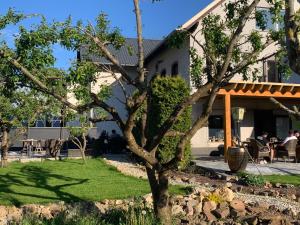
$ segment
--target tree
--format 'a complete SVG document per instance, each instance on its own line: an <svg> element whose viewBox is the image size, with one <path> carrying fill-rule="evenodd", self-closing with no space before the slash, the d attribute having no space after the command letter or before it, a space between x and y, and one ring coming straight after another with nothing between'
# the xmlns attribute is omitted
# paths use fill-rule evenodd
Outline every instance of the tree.
<svg viewBox="0 0 300 225"><path fill-rule="evenodd" d="M22 91L21 89L10 91L9 90L5 83L2 83L3 86L0 89L0 128L2 133L1 156L1 166L6 168L8 157L8 151L10 144L10 132L14 127L14 132L17 132L21 129L26 127L31 124L41 115L50 108L48 103L45 98L42 98L40 94L34 93L29 90L23 89Z"/></svg>
<svg viewBox="0 0 300 225"><path fill-rule="evenodd" d="M146 101L150 95L150 78L144 63L144 53L142 33L142 24L139 0L133 0L136 20L138 51L137 77L132 77L109 50L107 46L112 45L117 49L125 43L118 29L110 29L107 17L102 14L96 19L96 25L89 24L85 25L80 21L74 27L70 18L62 23L49 24L43 19L40 25L30 30L21 27L19 36L16 40L15 49L3 44L0 48L0 61L7 64L18 73L16 80L53 97L71 109L81 113L92 108L100 108L106 112L107 116L94 119L94 122L109 120L114 120L122 131L130 150L144 161L154 201L154 210L157 216L163 224L171 224L171 210L168 189L169 185L168 178L169 171L176 167L183 158L185 146L196 131L206 124L219 89L224 85L236 74L243 74L246 79L249 74L255 74L259 72L249 66L261 60L258 53L275 41L269 36L262 38L258 32L254 31L247 35L242 34L246 22L251 19L259 0L249 1L239 1L227 4L225 19L217 15L209 14L202 22L203 29L201 33L203 40L199 40L194 33L188 30L180 30L174 33L169 39L170 43L175 42L176 47L180 45L180 41L190 37L204 51L203 55L199 55L194 47L190 51L192 62L191 69L192 77L196 91L178 103L172 112L154 135L149 136L146 131L148 116L147 104L142 117L143 121L140 130L141 141L137 140L133 133L136 118L139 110ZM157 158L158 147L164 138L172 133L172 127L188 107L202 99L205 99L203 111L193 123L189 130L182 135L176 147L176 154L170 161L162 163ZM83 45L87 46L90 54L104 57L113 64L111 68L93 61L78 62L68 72L55 69L58 80L54 83L49 81L49 68L54 69L54 59L51 48L55 42L70 50L77 50ZM106 101L110 94L109 87L102 86L99 92L95 93L91 91L90 86L96 79L96 72L103 71L109 71L123 90L127 115L126 119L121 118L120 114L113 105L109 105ZM19 22L24 16L10 11L0 18L0 28L4 28L9 24ZM65 98L61 89L63 83L71 87L79 103L75 104ZM121 78L116 77L116 72L121 73ZM128 85L135 92L128 92ZM246 45L248 50L244 51Z"/></svg>
<svg viewBox="0 0 300 225"><path fill-rule="evenodd" d="M90 128L91 123L87 117L86 115L78 115L72 118L76 119L75 118L79 121L80 125L75 127L73 126L69 126L68 128L70 132L70 138L73 143L79 148L84 164L86 164L86 158L85 153L87 145L87 136ZM70 117L67 118L70 119Z"/></svg>

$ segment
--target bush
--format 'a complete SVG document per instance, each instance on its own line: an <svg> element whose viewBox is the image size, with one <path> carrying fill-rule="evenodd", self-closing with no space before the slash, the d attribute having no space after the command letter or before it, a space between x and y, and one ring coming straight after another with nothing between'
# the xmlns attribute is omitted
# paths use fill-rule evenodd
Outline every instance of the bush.
<svg viewBox="0 0 300 225"><path fill-rule="evenodd" d="M263 186L265 185L265 181L263 177L264 176L259 175L255 175L246 173L239 173L238 175L239 179L239 183L240 182L245 185L252 186Z"/></svg>
<svg viewBox="0 0 300 225"><path fill-rule="evenodd" d="M152 137L157 134L158 131L161 126L171 114L178 103L182 102L183 99L190 95L190 90L187 85L184 79L178 76L174 77L162 77L158 76L152 81L150 98L148 104L149 104L148 111L149 115L148 134L151 138ZM163 164L169 161L175 156L176 152L175 153L176 147L180 140L180 136L173 137L165 137L162 141L158 148L158 157ZM191 127L191 107L188 107L183 113L171 129L173 131L184 133ZM190 143L188 143L185 150L184 158L183 162L180 163L179 167L183 169L189 164L191 156L191 147Z"/></svg>

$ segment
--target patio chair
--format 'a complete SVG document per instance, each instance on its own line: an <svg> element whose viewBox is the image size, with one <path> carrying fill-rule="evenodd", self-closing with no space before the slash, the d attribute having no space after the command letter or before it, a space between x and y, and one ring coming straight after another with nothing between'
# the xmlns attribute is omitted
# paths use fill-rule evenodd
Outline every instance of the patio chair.
<svg viewBox="0 0 300 225"><path fill-rule="evenodd" d="M252 138L250 140L250 145L251 147L254 160L258 162L260 160L258 159L263 159L265 157L270 157L270 150L266 151L261 151L267 147L265 146L257 140Z"/></svg>
<svg viewBox="0 0 300 225"><path fill-rule="evenodd" d="M292 139L294 140L289 140L283 147L283 149L277 149L276 152L277 161L279 157L284 159L285 163L286 162L286 158L291 159L291 157L295 158L295 161L297 164L298 160L296 156L296 149L298 141L297 139Z"/></svg>

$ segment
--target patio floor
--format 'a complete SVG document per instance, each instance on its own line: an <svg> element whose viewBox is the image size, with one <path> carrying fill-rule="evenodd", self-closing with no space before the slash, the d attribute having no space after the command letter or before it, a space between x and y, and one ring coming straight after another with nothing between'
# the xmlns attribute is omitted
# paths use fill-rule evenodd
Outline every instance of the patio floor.
<svg viewBox="0 0 300 225"><path fill-rule="evenodd" d="M246 172L253 174L258 174L260 173L264 175L273 175L271 174L286 175L296 174L300 175L300 163L287 162L281 161L276 161L271 164L270 163L266 164L255 164L251 162L249 162L247 168L246 167ZM197 150L193 150L193 160L196 164L198 166L212 170L218 173L220 173L224 174L225 173L230 172L230 170L227 163L224 162L224 158L222 157L213 157L209 156L209 150L203 150L199 149Z"/></svg>

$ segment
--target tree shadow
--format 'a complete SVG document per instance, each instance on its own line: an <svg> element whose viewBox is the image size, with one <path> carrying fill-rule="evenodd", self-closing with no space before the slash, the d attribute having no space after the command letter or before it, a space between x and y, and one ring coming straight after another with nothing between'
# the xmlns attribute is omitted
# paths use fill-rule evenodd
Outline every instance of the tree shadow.
<svg viewBox="0 0 300 225"><path fill-rule="evenodd" d="M43 202L47 202L60 201L69 202L84 201L80 197L67 192L62 189L66 187L79 185L85 183L90 179L82 179L65 176L53 173L49 170L36 166L27 165L22 167L19 173L10 173L4 174L0 176L0 201L4 201L8 204L12 204L18 206L28 203L24 201L22 197L29 197L43 199ZM44 195L42 193L33 193L36 189L34 188L46 190L52 194ZM15 191L20 187L32 188L32 193L30 191ZM64 184L52 184L49 181L54 179L58 180L58 182Z"/></svg>

